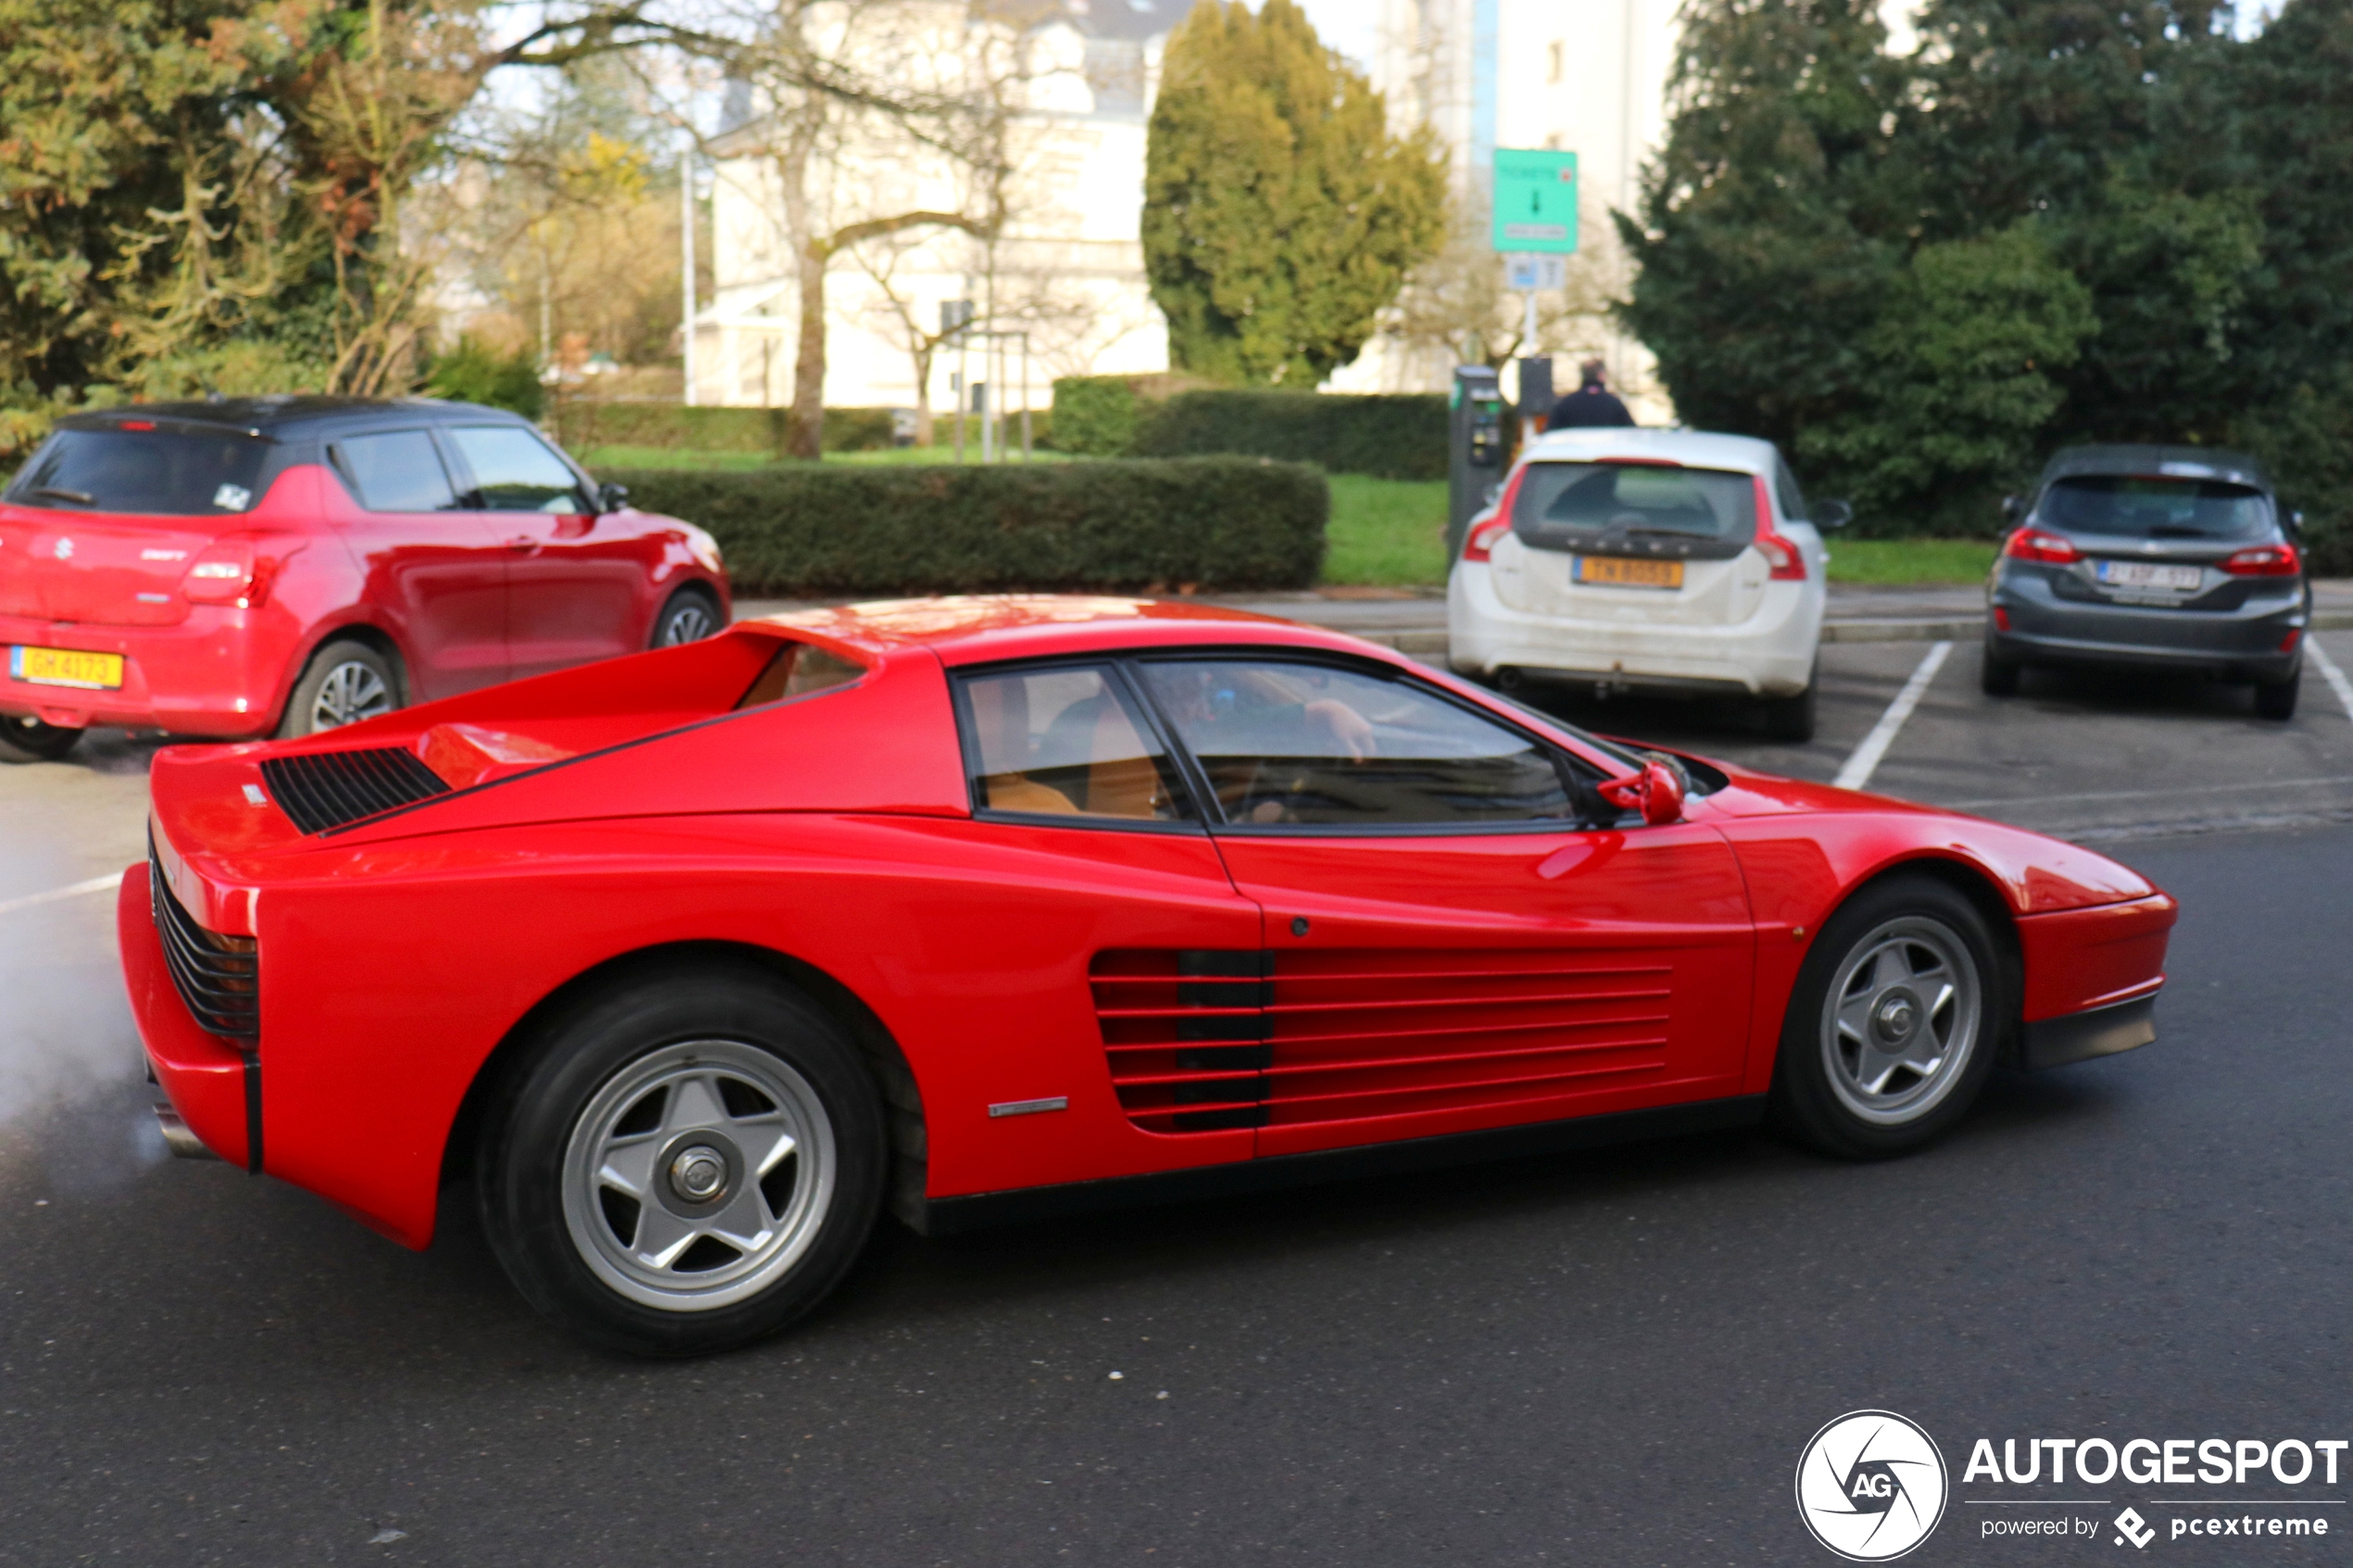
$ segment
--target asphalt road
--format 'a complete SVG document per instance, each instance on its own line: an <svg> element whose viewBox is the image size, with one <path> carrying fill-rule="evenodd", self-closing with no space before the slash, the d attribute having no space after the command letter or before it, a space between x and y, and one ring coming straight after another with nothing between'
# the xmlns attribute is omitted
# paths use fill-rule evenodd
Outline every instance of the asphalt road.
<svg viewBox="0 0 2353 1568"><path fill-rule="evenodd" d="M2056 1562L2138 1553L2097 1540L1985 1539L1982 1498L2063 1494L1959 1479L1974 1437L2353 1437L2353 1233L2344 1047L2353 925L2353 724L2317 681L2296 723L2264 724L2230 691L2054 680L1989 704L1957 647L1887 755L1873 785L2098 840L2183 899L2158 1046L2123 1058L1996 1084L1960 1134L1921 1157L1877 1167L1831 1163L1746 1134L930 1242L887 1231L834 1304L786 1339L686 1366L621 1362L575 1348L523 1310L467 1223L414 1256L287 1186L161 1157L115 982L104 897L68 897L0 916L0 1563L1611 1563L1821 1562L1791 1502L1798 1449L1823 1421L1862 1406L1898 1410L1938 1436L1956 1479L1945 1524L1908 1562ZM145 747L103 736L90 761L0 771L0 907L137 858ZM1765 744L1737 712L1617 703L1576 717L1810 776L1831 777L1927 650L1915 643L1827 649L1823 737L1806 748ZM2218 1563L2353 1561L2353 1506L2318 1507L2334 1535L2259 1547L2161 1538L2149 1549ZM2186 1490L2117 1484L2078 1495L2169 1524ZM2232 1501L2353 1498L2353 1461L2339 1486L2225 1488Z"/></svg>

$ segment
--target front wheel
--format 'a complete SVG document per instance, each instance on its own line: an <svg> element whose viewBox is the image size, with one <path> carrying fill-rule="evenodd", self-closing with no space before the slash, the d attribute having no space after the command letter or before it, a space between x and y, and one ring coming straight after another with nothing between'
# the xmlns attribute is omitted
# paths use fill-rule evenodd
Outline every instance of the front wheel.
<svg viewBox="0 0 2353 1568"><path fill-rule="evenodd" d="M1866 888L1826 922L1800 972L1785 1018L1770 1099L1773 1121L1787 1134L1822 1152L1847 1158L1882 1158L1908 1152L1942 1135L1967 1112L1991 1073L1996 1043L2011 1009L2003 969L1985 920L1967 897L1944 883L1919 876L1899 876Z"/></svg>
<svg viewBox="0 0 2353 1568"><path fill-rule="evenodd" d="M73 750L85 733L80 729L53 725L30 715L0 715L0 763L14 764L62 759Z"/></svg>
<svg viewBox="0 0 2353 1568"><path fill-rule="evenodd" d="M715 597L705 588L689 585L673 594L657 617L650 646L656 648L673 647L709 637L721 629L719 606Z"/></svg>
<svg viewBox="0 0 2353 1568"><path fill-rule="evenodd" d="M850 1266L874 1225L888 1160L878 1095L850 1040L798 990L756 971L701 972L652 980L576 1004L547 1031L494 1102L478 1163L484 1227L506 1272L535 1308L593 1342L630 1353L681 1357L728 1349L778 1330L822 1301Z"/></svg>

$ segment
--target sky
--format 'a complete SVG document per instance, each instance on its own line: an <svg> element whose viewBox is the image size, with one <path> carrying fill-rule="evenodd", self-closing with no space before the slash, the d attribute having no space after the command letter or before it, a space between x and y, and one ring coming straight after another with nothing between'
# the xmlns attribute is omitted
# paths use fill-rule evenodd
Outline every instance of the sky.
<svg viewBox="0 0 2353 1568"><path fill-rule="evenodd" d="M1361 66L1369 62L1375 42L1378 7L1372 0L1298 0L1301 7L1326 44L1346 54Z"/></svg>

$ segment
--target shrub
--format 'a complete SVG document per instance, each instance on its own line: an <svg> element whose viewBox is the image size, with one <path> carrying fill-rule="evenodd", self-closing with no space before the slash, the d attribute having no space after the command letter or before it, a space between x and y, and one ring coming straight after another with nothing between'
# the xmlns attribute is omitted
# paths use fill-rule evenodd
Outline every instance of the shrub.
<svg viewBox="0 0 2353 1568"><path fill-rule="evenodd" d="M1050 590L1167 591L1304 587L1314 583L1321 562L1331 497L1322 475L1304 466L1223 457L1021 466L780 466L744 473L622 469L601 475L629 485L634 505L698 523L718 538L738 594L812 595Z"/></svg>
<svg viewBox="0 0 2353 1568"><path fill-rule="evenodd" d="M673 403L610 402L567 398L555 410L556 435L567 447L583 451L604 445L635 445L684 450L782 453L788 409L744 407L687 407ZM824 409L823 446L830 452L887 448L893 445L892 410L886 408L828 408Z"/></svg>
<svg viewBox="0 0 2353 1568"><path fill-rule="evenodd" d="M1078 455L1114 457L1126 455L1134 441L1139 399L1127 378L1112 376L1058 378L1053 383L1053 414L1057 450Z"/></svg>
<svg viewBox="0 0 2353 1568"><path fill-rule="evenodd" d="M539 416L545 396L535 358L525 350L503 356L472 334L464 334L449 351L434 357L426 365L423 378L426 390L434 396L508 409L531 419Z"/></svg>
<svg viewBox="0 0 2353 1568"><path fill-rule="evenodd" d="M1171 457L1218 452L1316 463L1329 471L1405 480L1444 479L1447 472L1447 402L1442 394L1358 395L1253 390L1181 392L1141 420L1130 449L1138 457Z"/></svg>

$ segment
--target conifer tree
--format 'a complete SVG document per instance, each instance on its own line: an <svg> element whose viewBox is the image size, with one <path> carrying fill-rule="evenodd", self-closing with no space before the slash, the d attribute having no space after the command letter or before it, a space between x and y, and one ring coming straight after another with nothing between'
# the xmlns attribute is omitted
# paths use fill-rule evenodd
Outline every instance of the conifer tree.
<svg viewBox="0 0 2353 1568"><path fill-rule="evenodd" d="M1150 129L1142 241L1153 295L1168 320L1174 367L1232 383L1311 388L1354 358L1412 268L1434 253L1444 233L1444 164L1427 129L1401 138L1389 132L1382 96L1320 40L1292 0L1269 0L1256 16L1237 0L1202 0L1171 37Z"/></svg>

